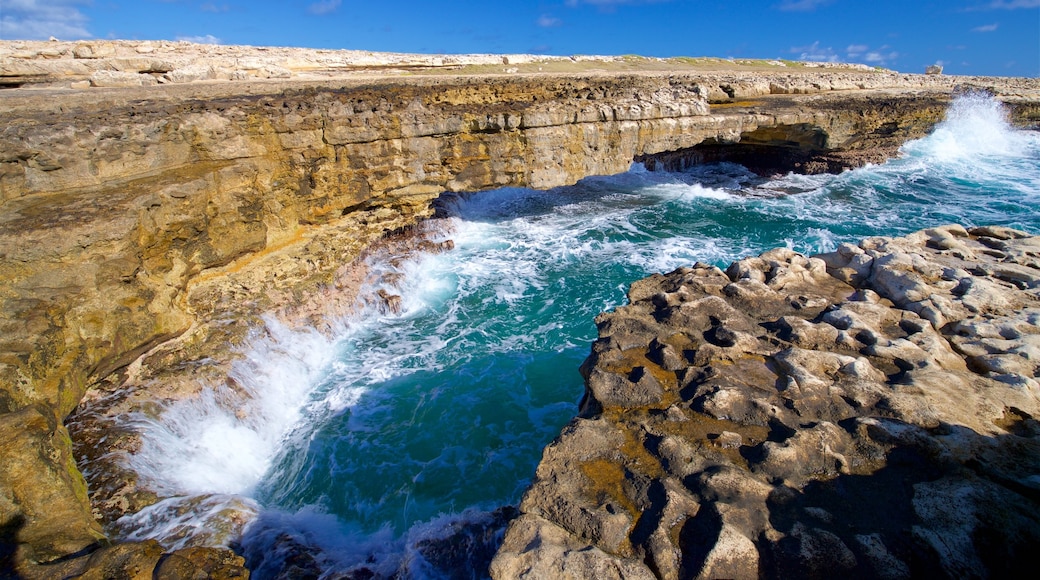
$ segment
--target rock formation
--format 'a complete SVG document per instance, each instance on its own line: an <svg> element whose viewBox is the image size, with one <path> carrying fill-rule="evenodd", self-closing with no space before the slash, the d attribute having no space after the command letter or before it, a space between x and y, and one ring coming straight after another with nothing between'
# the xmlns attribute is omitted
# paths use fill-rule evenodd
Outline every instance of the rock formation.
<svg viewBox="0 0 1040 580"><path fill-rule="evenodd" d="M176 44L91 42L76 45L0 43L0 77L5 88L0 120L0 452L6 469L0 477L0 561L25 575L66 573L90 560L173 562L152 543L106 548L101 523L159 500L153 490L138 488L135 474L119 470L117 458L136 446L135 433L111 430L111 418L131 410L152 409L157 401L193 396L206 384L223 384L237 348L266 313L322 328L329 317L349 310L364 272L360 259L371 246L431 215L430 203L441 193L509 186L554 187L591 175L622 172L636 159L668 165L715 158L766 159L775 156L806 171L832 170L891 155L904 140L922 135L940 118L957 84L988 88L1011 105L1017 122L1030 125L1040 119L1040 87L1035 79L961 79L858 70L579 72L464 76L376 76L374 61L354 68L343 55L308 54L301 60L289 49L206 48L216 61ZM198 567L230 562L221 555L191 552ZM228 58L238 59L228 82L214 72ZM451 57L431 57L421 67L446 67ZM92 461L86 483L73 461ZM108 82L123 86L129 74L141 87L101 88ZM78 407L73 436L64 424ZM542 66L510 56L510 66Z"/></svg>
<svg viewBox="0 0 1040 580"><path fill-rule="evenodd" d="M578 416L547 449L491 569L495 578L590 577L602 578L1007 577L1038 565L1040 536L1040 264L1040 239L1012 229L948 226L897 238L872 238L811 259L788 250L775 250L733 263L726 271L702 264L635 282L629 292L630 304L597 318L599 337L582 369L588 387Z"/></svg>

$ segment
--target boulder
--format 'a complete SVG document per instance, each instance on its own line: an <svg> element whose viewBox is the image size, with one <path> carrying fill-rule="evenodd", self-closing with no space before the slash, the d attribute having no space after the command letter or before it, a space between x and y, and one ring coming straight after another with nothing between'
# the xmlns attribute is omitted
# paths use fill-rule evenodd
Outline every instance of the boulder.
<svg viewBox="0 0 1040 580"><path fill-rule="evenodd" d="M86 482L76 468L68 432L57 420L51 410L41 406L29 406L0 416L0 491L0 553L13 554L15 561L33 564L44 564L97 546L104 538L101 528L92 516L87 498Z"/></svg>
<svg viewBox="0 0 1040 580"><path fill-rule="evenodd" d="M103 70L99 70L90 75L90 83L92 87L107 88L114 88L137 87L153 85L157 84L156 79L150 75L134 72L130 72Z"/></svg>
<svg viewBox="0 0 1040 580"><path fill-rule="evenodd" d="M208 80L216 78L216 74L212 66L204 64L196 64L174 69L163 76L167 81L175 83L184 83Z"/></svg>

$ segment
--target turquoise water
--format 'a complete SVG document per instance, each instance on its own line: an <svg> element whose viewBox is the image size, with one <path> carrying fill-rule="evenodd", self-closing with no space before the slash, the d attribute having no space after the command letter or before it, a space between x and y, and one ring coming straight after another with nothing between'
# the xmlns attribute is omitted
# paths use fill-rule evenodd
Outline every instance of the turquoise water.
<svg viewBox="0 0 1040 580"><path fill-rule="evenodd" d="M281 530L325 550L324 567L345 570L359 563L387 573L409 563L410 543L456 517L479 519L486 510L518 502L544 448L575 413L584 388L578 370L595 336L594 315L624 303L627 286L640 277L700 261L719 265L781 245L810 254L834 249L839 243L876 235L897 235L945 223L1004 225L1040 233L1040 135L1009 129L996 102L977 97L960 99L931 137L905 145L901 159L836 175L760 178L733 164L701 166L684 173L651 173L636 167L620 176L589 178L573 186L546 191L506 189L446 199L443 238L455 240L454 251L376 267L403 273L399 287L390 289L403 297L403 311L398 315L367 314L346 323L338 339L325 342L304 331L289 331L250 366L249 376L274 376L268 367L306 359L293 376L265 380L297 386L277 390L277 407L293 410L250 430L244 447L255 437L265 441L246 476L236 471L226 479L246 482L225 488L179 482L185 493L222 492L250 496L265 510L251 539L255 548ZM179 437L199 437L189 425ZM222 468L219 457L204 472Z"/></svg>

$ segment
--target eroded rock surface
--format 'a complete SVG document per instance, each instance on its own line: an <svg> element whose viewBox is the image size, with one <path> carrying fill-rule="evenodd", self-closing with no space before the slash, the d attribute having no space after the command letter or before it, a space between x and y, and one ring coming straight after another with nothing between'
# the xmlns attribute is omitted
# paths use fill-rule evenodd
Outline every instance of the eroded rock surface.
<svg viewBox="0 0 1040 580"><path fill-rule="evenodd" d="M599 337L583 367L587 388L580 414L547 449L491 569L495 578L586 577L607 578L912 577L1004 577L1035 568L1040 559L1040 381L1040 238L1009 229L947 226L899 238L872 238L811 259L784 249L735 262L725 271L702 264L635 282L629 292L630 304L598 318Z"/></svg>

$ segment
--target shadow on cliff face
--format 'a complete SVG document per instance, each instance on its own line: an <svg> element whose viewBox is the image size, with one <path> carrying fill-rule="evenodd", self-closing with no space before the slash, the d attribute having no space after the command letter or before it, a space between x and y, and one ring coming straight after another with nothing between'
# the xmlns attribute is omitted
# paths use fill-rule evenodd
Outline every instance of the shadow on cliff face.
<svg viewBox="0 0 1040 580"><path fill-rule="evenodd" d="M25 524L25 517L19 514L12 517L0 525L0 580L13 580L22 577L16 573L16 559L18 547L18 535Z"/></svg>
<svg viewBox="0 0 1040 580"><path fill-rule="evenodd" d="M912 530L921 520L915 514L913 505L915 485L940 479L942 472L916 449L895 448L888 454L886 466L870 475L844 475L833 479L812 481L801 490L780 485L767 497L770 525L787 536L776 542L764 542L760 549L763 576L779 578L832 576L836 571L855 577L879 577L878 562L870 562L868 550L882 546L893 558L884 558L888 572L921 576L940 569L936 557L921 546L915 546Z"/></svg>
<svg viewBox="0 0 1040 580"><path fill-rule="evenodd" d="M1008 426L1009 434L996 437L982 436L967 428L943 424L931 430L894 421L885 429L866 429L874 442L892 444L880 469L868 474L846 474L828 479L812 479L800 488L777 481L764 502L768 527L753 540L758 556L759 578L1032 578L1040 565L1040 447L1040 431L1035 420L1027 418ZM720 548L727 548L725 527L749 531L762 528L755 515L762 505L744 493L723 497L701 476L686 481L687 487L705 500L698 512L682 525L677 536L681 557L679 578L696 577ZM855 430L852 420L843 427Z"/></svg>
<svg viewBox="0 0 1040 580"><path fill-rule="evenodd" d="M774 542L762 535L758 540L761 578L777 578L980 577L1030 577L1040 565L1040 487L1036 481L1040 466L1040 444L1035 420L1025 419L1010 427L1011 434L994 437L982 436L967 428L943 424L931 430L900 424L900 441L887 452L884 467L872 473L841 475L832 479L812 480L801 489L779 484L769 495L766 503L770 525L784 537ZM892 435L872 428L871 439L882 440ZM694 517L682 531L704 524ZM697 554L696 546L691 546L690 556Z"/></svg>

